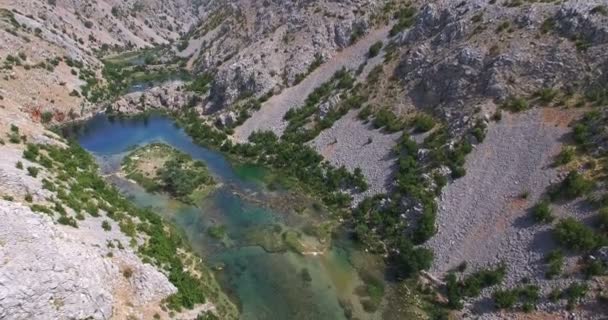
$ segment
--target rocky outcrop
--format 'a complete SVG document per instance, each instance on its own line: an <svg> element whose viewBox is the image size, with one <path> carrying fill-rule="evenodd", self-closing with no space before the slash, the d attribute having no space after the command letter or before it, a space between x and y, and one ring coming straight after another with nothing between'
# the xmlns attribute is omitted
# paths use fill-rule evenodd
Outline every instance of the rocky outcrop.
<svg viewBox="0 0 608 320"><path fill-rule="evenodd" d="M472 114L481 100L491 99L500 102L511 96L527 96L542 88L553 88L567 91L582 90L596 81L601 74L601 66L606 60L605 53L608 27L608 17L594 12L594 8L605 5L605 1L568 1L561 5L535 3L511 7L479 1L456 2L452 1L438 1L422 7L412 28L402 33L398 38L402 54L395 74L401 81L411 105L435 112L451 120Z"/></svg>
<svg viewBox="0 0 608 320"><path fill-rule="evenodd" d="M270 91L277 91L296 82L296 78L309 72L312 64L319 59L327 60L339 50L348 46L371 28L371 18L378 8L378 4L373 0L358 0L338 1L318 0L301 3L274 0L261 2L237 2L221 5L217 3L205 9L208 16L192 34L189 40L190 46L183 51L190 54L191 63L196 70L216 70L215 77L211 92L212 101L218 108L229 104L246 95L261 95Z"/></svg>
<svg viewBox="0 0 608 320"><path fill-rule="evenodd" d="M128 114L135 114L147 110L162 110L179 111L186 107L201 107L202 99L192 92L186 91L184 82L180 81L172 81L161 85L152 87L144 90L130 93L122 96L111 104L111 108L113 112Z"/></svg>
<svg viewBox="0 0 608 320"><path fill-rule="evenodd" d="M0 248L0 260L4 261L0 268L0 319L108 319L120 312L116 308L121 305L130 304L134 309L143 308L150 302L157 302L177 291L164 275L148 264L144 264L131 249L113 250L106 246L106 241L128 243L128 239L119 232L107 232L101 229L99 219L91 219L89 224L82 224L80 229L55 225L50 217L32 211L24 205L0 200ZM123 291L128 294L128 301L121 301L117 291ZM113 252L112 257L108 256L108 252Z"/></svg>

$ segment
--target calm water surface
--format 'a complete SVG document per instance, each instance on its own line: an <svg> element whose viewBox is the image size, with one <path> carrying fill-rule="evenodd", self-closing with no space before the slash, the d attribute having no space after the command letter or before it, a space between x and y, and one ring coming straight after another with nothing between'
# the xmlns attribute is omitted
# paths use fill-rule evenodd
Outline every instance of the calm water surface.
<svg viewBox="0 0 608 320"><path fill-rule="evenodd" d="M217 275L225 290L235 298L241 308L242 318L247 320L278 319L298 319L325 320L346 319L343 305L350 305L353 315L360 319L376 319L381 317L364 312L354 291L362 282L350 261L352 254L358 254L347 239L336 239L333 243L339 243L320 256L302 255L287 251L270 253L251 239L251 234L273 228L292 229L297 230L307 224L324 220L324 214L311 209L307 214L299 214L283 204L280 209L270 209L266 202L279 201L288 194L267 190L262 182L266 170L250 165L234 167L222 154L197 145L169 118L159 115L153 115L148 117L110 120L105 115L97 115L78 129L76 135L80 144L98 158L103 165L114 162L109 171L115 170L122 156L136 146L156 142L164 142L206 163L212 173L222 185L197 206L185 205L175 201L162 194L149 194L136 185L124 180L114 179L118 188L133 199L138 206L152 207L183 229L192 245L211 265L220 267ZM214 225L225 225L228 235L222 240L212 239L207 233L207 229ZM310 276L311 280L303 278L304 269Z"/></svg>

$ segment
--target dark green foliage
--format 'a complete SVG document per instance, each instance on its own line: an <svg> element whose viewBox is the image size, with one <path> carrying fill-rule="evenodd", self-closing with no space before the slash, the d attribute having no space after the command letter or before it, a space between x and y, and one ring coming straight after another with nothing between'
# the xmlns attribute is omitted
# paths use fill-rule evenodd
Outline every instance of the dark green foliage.
<svg viewBox="0 0 608 320"><path fill-rule="evenodd" d="M430 130L435 126L435 122L432 117L424 114L418 114L414 119L414 130L417 132L426 132Z"/></svg>
<svg viewBox="0 0 608 320"><path fill-rule="evenodd" d="M421 271L430 268L433 258L433 254L429 249L421 247L416 247L409 241L405 239L401 239L397 245L400 254L394 254L391 258L396 266L400 276L406 278L411 277L417 274Z"/></svg>
<svg viewBox="0 0 608 320"><path fill-rule="evenodd" d="M568 249L585 252L594 249L602 243L602 239L590 228L586 226L582 223L571 217L569 217L560 221L556 226L554 230L554 235L557 241L563 246Z"/></svg>
<svg viewBox="0 0 608 320"><path fill-rule="evenodd" d="M529 108L529 104L524 98L520 97L510 97L503 103L502 107L512 112L520 112L525 110Z"/></svg>
<svg viewBox="0 0 608 320"><path fill-rule="evenodd" d="M584 273L586 278L589 279L596 276L600 276L605 275L607 270L606 266L602 261L595 259L597 260L592 260L586 261L584 265L583 272Z"/></svg>
<svg viewBox="0 0 608 320"><path fill-rule="evenodd" d="M544 34L548 33L554 30L555 26L555 20L552 18L548 18L544 20L541 26L541 32Z"/></svg>
<svg viewBox="0 0 608 320"><path fill-rule="evenodd" d="M562 291L561 297L566 298L568 303L568 309L572 309L579 303L582 298L584 298L588 291L588 286L584 283L572 283L570 286Z"/></svg>
<svg viewBox="0 0 608 320"><path fill-rule="evenodd" d="M192 160L190 156L183 154L179 154L179 155L165 163L163 168L158 170L158 175L164 185L165 190L180 199L187 197L199 187L206 184L214 184L213 179L207 172L203 163L199 161L194 162L194 168L187 167L187 164Z"/></svg>
<svg viewBox="0 0 608 320"><path fill-rule="evenodd" d="M368 56L371 57L369 58L377 56L380 52L381 48L382 50L383 45L382 41L379 41L375 43L369 48Z"/></svg>
<svg viewBox="0 0 608 320"><path fill-rule="evenodd" d="M456 310L462 309L463 305L461 301L462 299L460 284L458 281L457 276L453 273L449 273L446 278L446 285L448 304L447 303L448 308Z"/></svg>
<svg viewBox="0 0 608 320"><path fill-rule="evenodd" d="M385 108L380 110L376 112L374 118L372 122L375 128L383 128L388 132L396 132L404 129L404 123L399 118L399 117L390 110Z"/></svg>
<svg viewBox="0 0 608 320"><path fill-rule="evenodd" d="M564 165L569 163L574 159L575 155L575 149L570 147L565 147L567 148L563 148L556 158L555 163L557 165Z"/></svg>
<svg viewBox="0 0 608 320"><path fill-rule="evenodd" d="M566 178L562 181L559 185L553 186L549 193L550 196L553 201L560 199L571 200L584 195L591 191L594 185L592 181L585 179L581 174L576 171L570 171Z"/></svg>
<svg viewBox="0 0 608 320"><path fill-rule="evenodd" d="M559 276L562 272L564 261L564 257L563 253L559 250L554 250L549 252L545 258L545 262L547 263L548 267L547 272L546 270L545 277L548 279L553 279Z"/></svg>
<svg viewBox="0 0 608 320"><path fill-rule="evenodd" d="M220 318L216 316L216 315L211 312L204 312L206 313L202 313L197 316L196 320L220 320Z"/></svg>
<svg viewBox="0 0 608 320"><path fill-rule="evenodd" d="M528 285L516 288L509 290L498 290L494 292L493 296L496 307L500 309L513 309L518 303L524 311L528 312L534 309L534 305L537 303L540 297L539 291L539 287L532 285Z"/></svg>
<svg viewBox="0 0 608 320"><path fill-rule="evenodd" d="M551 88L544 88L542 89L541 89L535 93L535 96L537 96L541 102L548 103L552 102L557 95L558 91Z"/></svg>
<svg viewBox="0 0 608 320"><path fill-rule="evenodd" d="M503 264L493 269L484 269L476 272L470 275L462 281L462 295L469 297L476 297L480 294L482 289L496 285L501 283L503 279L506 274L506 268Z"/></svg>
<svg viewBox="0 0 608 320"><path fill-rule="evenodd" d="M220 226L212 226L207 229L207 234L211 237L215 239L223 239L226 234L226 226L222 225L218 225Z"/></svg>
<svg viewBox="0 0 608 320"><path fill-rule="evenodd" d="M552 222L554 218L552 215L550 205L548 201L543 200L538 203L531 209L532 215L535 221L541 223L548 223Z"/></svg>
<svg viewBox="0 0 608 320"><path fill-rule="evenodd" d="M23 168L23 163L20 161L19 160L16 164L16 168L19 169L23 169L24 167Z"/></svg>
<svg viewBox="0 0 608 320"><path fill-rule="evenodd" d="M33 177L36 178L39 172L39 169L37 167L33 167L31 166L27 168L28 174Z"/></svg>
<svg viewBox="0 0 608 320"><path fill-rule="evenodd" d="M209 85L211 84L213 80L213 76L209 73L203 73L192 81L187 87L186 89L197 93L202 94L206 93L209 89Z"/></svg>
<svg viewBox="0 0 608 320"><path fill-rule="evenodd" d="M57 222L63 225L68 225L73 227L76 228L78 227L76 220L74 218L63 215L57 219Z"/></svg>
<svg viewBox="0 0 608 320"><path fill-rule="evenodd" d="M41 119L42 123L46 124L50 122L53 118L53 112L49 111L46 111L41 114Z"/></svg>
<svg viewBox="0 0 608 320"><path fill-rule="evenodd" d="M394 18L398 20L398 21L391 29L389 33L391 37L396 35L406 29L413 25L416 12L415 8L409 6L404 8L403 8L396 12Z"/></svg>
<svg viewBox="0 0 608 320"><path fill-rule="evenodd" d="M104 220L101 225L102 227L105 231L109 231L111 230L111 226L109 222L110 221Z"/></svg>
<svg viewBox="0 0 608 320"><path fill-rule="evenodd" d="M608 207L604 207L599 210L598 216L598 220L600 229L606 232L608 232Z"/></svg>
<svg viewBox="0 0 608 320"><path fill-rule="evenodd" d="M506 268L501 265L494 269L484 269L476 272L459 281L454 273L449 273L446 279L446 285L449 308L459 310L463 307L461 300L466 297L478 297L482 289L496 285L500 283L506 274Z"/></svg>

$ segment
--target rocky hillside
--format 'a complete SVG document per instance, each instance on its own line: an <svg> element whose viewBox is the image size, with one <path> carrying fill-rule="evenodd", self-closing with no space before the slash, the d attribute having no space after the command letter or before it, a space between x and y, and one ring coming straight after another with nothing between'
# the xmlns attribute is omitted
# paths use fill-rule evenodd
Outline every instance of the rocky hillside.
<svg viewBox="0 0 608 320"><path fill-rule="evenodd" d="M271 1L227 1L211 2L200 25L191 32L184 43L180 55L189 57L191 66L199 72L212 72L215 78L211 90L211 98L216 108L228 105L239 99L253 94L257 96L270 92L277 92L300 81L320 64L334 55L340 50L354 43L376 25L388 21L382 17L382 3L372 0L329 1L325 0L289 2L275 0Z"/></svg>
<svg viewBox="0 0 608 320"><path fill-rule="evenodd" d="M0 283L23 283L34 274L50 281L29 287L35 297L18 319L52 311L58 317L107 318L109 314L146 317L162 310L160 300L179 292L179 284L170 284L162 267L145 264L135 248L146 248L146 235L128 236L117 231L129 220L113 219L111 205L83 220L69 204L57 189L68 187L55 169L42 169L53 148L69 146L41 126L84 117L101 109L134 114L149 109L188 111L189 128L200 129L198 138L226 151L272 163L275 147L320 154L329 164L355 172L367 182L363 192L348 190L343 200L354 208L346 223L369 250L384 256L421 289L418 294L442 313L467 318L596 318L606 316L606 239L604 110L608 104L608 4L605 0L529 1L516 0L422 1L325 0L303 1L117 1L7 1L0 3L0 113L3 157L0 161L0 212L8 223L0 228L0 245L11 249L1 254L12 261L0 269ZM156 75L164 69L186 69L190 78L162 82L127 94L127 77ZM123 50L156 46L158 60L124 64ZM0 291L0 310L16 310L18 292ZM116 250L106 243L116 240L135 242L134 247ZM259 144L246 144L253 132L269 130L276 135L258 135ZM66 258L51 271L43 265L59 254ZM40 145L34 159L21 159L31 147L25 143ZM136 223L152 224L155 220L135 211ZM100 271L77 281L61 281L91 270ZM213 301L220 311L232 310L231 303ZM91 93L97 88L109 93L94 101ZM85 192L83 200L109 204ZM73 252L63 254L64 246L75 246ZM212 307L199 300L200 311ZM62 168L58 157L50 165Z"/></svg>

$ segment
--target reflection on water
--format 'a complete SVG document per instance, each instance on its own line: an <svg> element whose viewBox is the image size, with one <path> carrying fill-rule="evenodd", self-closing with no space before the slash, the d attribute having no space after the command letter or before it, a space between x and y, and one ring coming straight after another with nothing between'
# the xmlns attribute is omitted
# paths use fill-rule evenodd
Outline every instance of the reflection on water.
<svg viewBox="0 0 608 320"><path fill-rule="evenodd" d="M172 120L160 115L153 115L144 119L123 119L111 121L106 116L98 115L85 124L75 133L81 145L95 155L101 161L106 174L115 171L122 155L135 146L157 141L162 141L205 162L221 185L217 190L196 207L183 204L173 200L162 194L150 194L135 184L113 176L112 180L122 192L128 195L140 206L151 207L181 227L195 250L205 257L210 265L218 269L218 277L221 283L240 305L243 319L346 319L345 313L352 312L354 317L361 319L376 319L381 317L364 312L354 291L362 283L350 260L350 256L353 252L352 243L344 237L340 238L340 247L334 245L320 255L302 255L289 250L267 250L272 243L261 246L262 241L282 242L280 235L283 230L294 230L301 231L303 226L327 220L326 214L310 209L296 211L282 206L273 206L268 203L294 203L285 191L268 191L261 182L266 174L264 169L251 165L239 166L235 169L221 154L194 144L185 133L174 125ZM208 227L225 226L226 234L221 240L208 235ZM252 234L261 234L264 240L252 240ZM345 312L344 305L350 311Z"/></svg>

